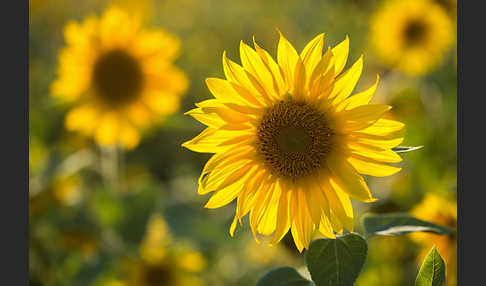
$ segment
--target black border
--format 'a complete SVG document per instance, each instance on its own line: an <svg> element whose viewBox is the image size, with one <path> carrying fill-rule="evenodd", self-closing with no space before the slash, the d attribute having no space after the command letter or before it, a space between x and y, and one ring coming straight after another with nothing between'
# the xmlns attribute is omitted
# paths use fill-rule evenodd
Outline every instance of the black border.
<svg viewBox="0 0 486 286"><path fill-rule="evenodd" d="M1 68L2 72L1 81L2 112L0 112L0 120L2 127L2 149L1 163L2 171L0 209L1 235L2 241L0 245L2 277L0 285L28 285L29 281L28 254L28 205L29 197L28 192L29 188L28 169L28 140L29 136L28 113L29 69L28 65L29 45L29 17L28 0L3 2L2 17L0 17L0 26L2 38L1 51Z"/></svg>
<svg viewBox="0 0 486 286"><path fill-rule="evenodd" d="M484 100L486 96L485 87L485 55L486 48L483 31L485 18L481 1L458 0L458 149L458 285L486 285L485 270L484 264L480 261L486 253L485 248L484 221L486 206L484 196L486 189L484 185L486 156L484 151L486 114ZM477 4L476 8L471 4Z"/></svg>

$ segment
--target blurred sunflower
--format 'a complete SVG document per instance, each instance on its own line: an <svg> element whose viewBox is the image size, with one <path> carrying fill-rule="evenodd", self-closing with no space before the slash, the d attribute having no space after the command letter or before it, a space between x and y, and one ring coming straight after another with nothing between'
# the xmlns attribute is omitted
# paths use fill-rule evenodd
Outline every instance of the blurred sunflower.
<svg viewBox="0 0 486 286"><path fill-rule="evenodd" d="M382 8L372 17L371 24L371 42L375 49L378 56L388 65L410 75L423 75L437 67L442 61L445 54L454 42L454 28L451 20L443 9L438 5L430 1L414 0L395 0L386 2Z"/></svg>
<svg viewBox="0 0 486 286"><path fill-rule="evenodd" d="M230 229L230 235L234 233L238 221L248 213L253 234L258 242L257 233L268 235L274 233L271 244L278 243L290 229L297 248L301 251L309 245L313 232L317 230L327 237L335 238L334 232L342 233L343 228L353 231L353 213L350 197L363 202L375 201L361 175L386 176L396 173L401 169L386 163L401 161L401 157L390 149L404 140L398 132L405 124L381 118L391 107L383 104L369 104L378 82L368 89L349 98L361 74L363 63L362 56L346 71L341 74L348 58L349 38L322 54L325 34L320 34L308 43L300 55L281 33L276 61L254 42L255 50L241 41L240 54L243 67L229 60L223 52L223 66L226 79L210 78L205 81L215 98L196 104L197 108L186 113L208 126L203 132L182 145L193 151L207 153L216 153L206 164L199 179L199 195L215 191L205 207L216 208L226 205L237 198L236 214Z"/></svg>
<svg viewBox="0 0 486 286"><path fill-rule="evenodd" d="M126 148L133 148L140 142L140 132L149 126L162 121L165 116L178 110L181 95L187 90L188 81L184 73L172 64L179 51L179 41L173 36L160 29L142 29L140 15L132 16L117 8L111 7L99 18L89 15L82 23L70 22L65 27L64 34L67 45L60 51L59 58L58 78L52 83L52 94L66 101L75 102L76 106L66 116L65 125L68 130L76 130L87 136L93 136L97 143L104 145L120 144Z"/></svg>
<svg viewBox="0 0 486 286"><path fill-rule="evenodd" d="M154 215L149 221L146 234L140 246L140 253L141 259L136 260L132 260L128 263L129 271L129 279L122 285L133 286L193 286L202 285L202 280L193 274L201 271L205 266L205 260L201 254L195 251L190 247L179 243L174 245L167 225L164 219L159 215Z"/></svg>
<svg viewBox="0 0 486 286"><path fill-rule="evenodd" d="M447 285L456 285L457 281L457 237L455 232L449 235L439 235L428 233L417 232L411 234L411 239L418 243L422 246L419 254L417 258L420 264L435 243L439 252L446 263L447 267L446 269ZM411 214L418 218L435 223L439 225L446 226L456 229L457 225L457 205L455 201L451 201L434 194L428 193L420 204L417 205L411 212Z"/></svg>

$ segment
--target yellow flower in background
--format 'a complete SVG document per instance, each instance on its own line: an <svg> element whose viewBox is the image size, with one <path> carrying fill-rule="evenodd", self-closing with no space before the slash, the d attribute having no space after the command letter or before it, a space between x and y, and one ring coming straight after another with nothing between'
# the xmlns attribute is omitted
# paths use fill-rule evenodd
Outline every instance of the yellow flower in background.
<svg viewBox="0 0 486 286"><path fill-rule="evenodd" d="M39 186L31 186L29 194L29 216L31 220L36 219L52 209L62 206L72 206L80 203L83 198L82 181L81 177L77 174L65 175L67 174L57 174L48 182Z"/></svg>
<svg viewBox="0 0 486 286"><path fill-rule="evenodd" d="M161 215L155 215L150 218L145 236L140 246L140 260L132 260L128 265L130 270L128 279L124 285L132 286L195 286L202 285L201 279L194 275L204 269L206 262L202 255L191 247L180 243L175 244L167 224Z"/></svg>
<svg viewBox="0 0 486 286"><path fill-rule="evenodd" d="M82 23L70 22L65 26L64 35L67 46L62 49L59 55L58 77L52 84L52 94L76 105L67 115L65 122L66 128L93 137L100 145L111 145L120 144L126 148L133 148L139 143L142 131L150 126L160 122L169 114L176 112L179 108L180 98L187 88L188 81L184 73L172 64L178 53L180 44L177 38L160 29L144 29L138 13L134 16L112 6L99 18L89 15Z"/></svg>
<svg viewBox="0 0 486 286"><path fill-rule="evenodd" d="M401 161L401 157L391 150L404 140L398 132L405 124L381 118L391 107L383 104L369 104L378 82L365 91L350 96L362 72L363 62L362 56L346 71L341 73L347 61L349 45L348 37L334 48L328 48L323 56L324 34L320 34L308 43L300 55L282 34L278 45L277 62L263 49L254 42L255 50L241 41L240 48L241 66L230 60L223 54L223 66L226 79L210 78L205 81L215 98L198 103L196 108L186 113L208 126L203 132L182 145L192 151L215 154L206 164L199 179L199 194L214 193L205 207L210 208L219 208L237 199L236 214L229 233L233 235L237 222L248 213L251 228L257 242L257 234L274 235L271 244L277 244L290 229L297 248L301 251L309 245L313 232L317 230L327 237L333 238L345 228L349 231L353 231L353 213L350 197L363 202L375 201L361 175L384 176L392 175L401 169L387 164Z"/></svg>
<svg viewBox="0 0 486 286"><path fill-rule="evenodd" d="M73 205L79 202L83 198L82 185L81 187L82 182L81 177L75 174L69 176L61 175L53 179L52 185L52 189L54 198L62 204L65 205Z"/></svg>
<svg viewBox="0 0 486 286"><path fill-rule="evenodd" d="M457 237L455 232L448 235L440 235L429 233L416 232L411 234L411 239L423 246L417 258L420 264L435 243L439 252L443 258L446 264L446 275L447 285L456 285L457 281ZM457 205L456 201L450 201L437 195L428 193L420 204L417 205L411 212L412 215L420 219L456 229L457 225Z"/></svg>
<svg viewBox="0 0 486 286"><path fill-rule="evenodd" d="M451 20L443 9L438 5L430 1L416 0L392 0L385 3L383 7L372 17L371 24L371 41L378 55L384 63L405 73L412 75L423 75L436 68L442 61L446 53L450 48L454 41L455 36L453 24Z"/></svg>
<svg viewBox="0 0 486 286"><path fill-rule="evenodd" d="M457 0L431 0L435 3L441 6L452 18L455 22L457 19Z"/></svg>

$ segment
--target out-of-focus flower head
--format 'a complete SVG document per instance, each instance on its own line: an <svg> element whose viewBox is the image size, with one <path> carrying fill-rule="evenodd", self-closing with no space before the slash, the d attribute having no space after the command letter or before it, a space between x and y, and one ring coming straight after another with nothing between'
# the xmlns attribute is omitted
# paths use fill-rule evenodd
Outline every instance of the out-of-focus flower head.
<svg viewBox="0 0 486 286"><path fill-rule="evenodd" d="M140 255L140 259L132 259L127 264L129 275L128 279L125 281L126 285L149 286L179 286L202 285L202 280L194 274L203 270L206 264L204 257L191 246L173 239L166 221L158 213L151 217L147 226L147 230L139 248Z"/></svg>
<svg viewBox="0 0 486 286"><path fill-rule="evenodd" d="M188 81L185 74L172 64L178 54L180 44L177 38L159 28L148 29L143 27L140 13L130 13L112 6L99 18L93 15L89 16L81 23L71 21L65 27L64 33L66 45L59 53L58 77L51 85L51 94L75 105L66 116L65 125L68 130L78 131L87 136L92 136L100 145L115 145L119 144L128 149L133 148L139 143L142 131L161 122L168 115L179 110L180 98L188 87Z"/></svg>
<svg viewBox="0 0 486 286"><path fill-rule="evenodd" d="M385 2L372 18L371 23L371 42L374 47L377 54L382 61L389 66L411 75L422 75L427 73L434 69L443 61L445 54L450 48L454 41L455 35L453 24L451 20L442 7L430 1L420 0L391 0Z"/></svg>

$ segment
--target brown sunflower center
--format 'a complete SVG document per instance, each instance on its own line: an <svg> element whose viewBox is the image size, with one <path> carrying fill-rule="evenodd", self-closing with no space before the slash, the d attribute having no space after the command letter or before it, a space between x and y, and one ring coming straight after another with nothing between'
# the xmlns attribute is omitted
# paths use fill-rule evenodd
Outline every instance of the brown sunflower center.
<svg viewBox="0 0 486 286"><path fill-rule="evenodd" d="M143 83L143 76L141 68L137 60L127 53L121 50L112 50L100 56L94 67L93 74L93 82L98 94L107 104L114 105L120 105L132 101L141 90Z"/></svg>
<svg viewBox="0 0 486 286"><path fill-rule="evenodd" d="M422 21L418 20L414 20L407 24L405 28L404 33L405 38L408 45L415 45L421 43L425 38L427 30L427 28L426 24Z"/></svg>
<svg viewBox="0 0 486 286"><path fill-rule="evenodd" d="M296 179L310 174L321 167L324 163L332 147L332 141L333 131L329 128L328 123L323 113L306 103L291 100L287 101L283 101L271 107L264 115L258 128L257 150L269 170L276 175L287 178Z"/></svg>
<svg viewBox="0 0 486 286"><path fill-rule="evenodd" d="M143 285L158 286L167 286L172 285L173 281L173 276L170 270L166 267L164 266L154 265L152 266L148 266L144 273L143 280Z"/></svg>

